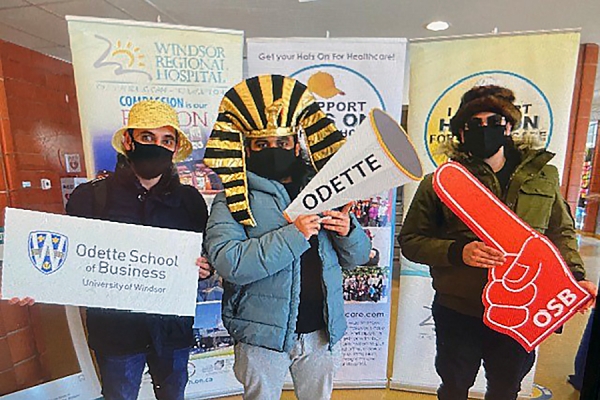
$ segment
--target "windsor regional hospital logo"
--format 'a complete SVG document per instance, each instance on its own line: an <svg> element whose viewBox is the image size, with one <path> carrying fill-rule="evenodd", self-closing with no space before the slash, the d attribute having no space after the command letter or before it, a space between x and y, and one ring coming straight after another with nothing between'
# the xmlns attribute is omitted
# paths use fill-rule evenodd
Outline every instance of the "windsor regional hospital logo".
<svg viewBox="0 0 600 400"><path fill-rule="evenodd" d="M459 107L462 95L474 86L480 86L492 84L509 88L514 92L516 98L515 105L521 110L522 118L519 128L513 131L513 138L522 138L533 137L536 142L546 146L550 143L554 125L554 116L549 100L542 90L530 79L509 71L483 71L462 78L444 90L433 104L427 115L424 132L424 144L430 159L436 167L447 161L447 157L443 154L443 147L455 139L450 129L450 120Z"/></svg>
<svg viewBox="0 0 600 400"><path fill-rule="evenodd" d="M114 43L109 39L100 35L95 35L95 38L104 43L105 47L103 51L94 63L94 68L110 67L114 68L114 74L118 76L127 74L142 75L148 78L149 81L152 81L152 75L146 71L148 64L146 56L140 47L129 41L124 41L118 40Z"/></svg>
<svg viewBox="0 0 600 400"><path fill-rule="evenodd" d="M329 117L344 136L350 136L361 123L367 118L369 110L376 107L386 110L384 100L376 86L363 74L351 68L342 65L332 64L319 64L305 67L289 75L307 85L308 89L314 96L323 112Z"/></svg>
<svg viewBox="0 0 600 400"><path fill-rule="evenodd" d="M34 231L29 233L28 247L30 260L36 269L45 274L50 274L57 271L63 266L67 256L69 242L67 237L59 233L46 231Z"/></svg>

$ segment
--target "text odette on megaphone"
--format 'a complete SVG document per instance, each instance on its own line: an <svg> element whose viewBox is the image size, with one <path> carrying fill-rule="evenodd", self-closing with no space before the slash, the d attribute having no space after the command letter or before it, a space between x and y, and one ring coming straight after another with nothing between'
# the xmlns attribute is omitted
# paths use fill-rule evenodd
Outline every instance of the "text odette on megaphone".
<svg viewBox="0 0 600 400"><path fill-rule="evenodd" d="M369 117L361 124L355 132L321 170L315 176L284 212L285 217L291 222L300 215L318 213L341 206L358 199L367 198L393 188L401 186L409 182L422 179L423 172L421 163L414 147L407 135L397 122L381 109L372 109L369 113Z"/></svg>
<svg viewBox="0 0 600 400"><path fill-rule="evenodd" d="M325 184L318 186L313 193L307 193L302 198L302 203L307 210L312 210L318 206L319 202L324 202L330 199L333 194L340 194L349 187L355 184L361 178L367 178L368 174L372 173L381 168L381 166L373 154L369 154L365 159L358 162L332 178Z"/></svg>

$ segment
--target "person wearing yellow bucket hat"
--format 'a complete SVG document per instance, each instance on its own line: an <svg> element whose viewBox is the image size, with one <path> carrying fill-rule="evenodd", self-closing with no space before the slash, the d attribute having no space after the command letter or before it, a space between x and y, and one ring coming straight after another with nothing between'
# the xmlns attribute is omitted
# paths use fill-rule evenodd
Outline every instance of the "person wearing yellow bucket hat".
<svg viewBox="0 0 600 400"><path fill-rule="evenodd" d="M287 371L291 372L297 396L301 400L329 399L331 395L334 374L341 361L340 342L346 328L343 306L342 281L342 268L353 268L368 262L370 249L369 239L353 216L348 215L348 207L340 211L326 211L324 217L317 215L303 215L290 223L283 217L283 211L300 192L310 176L325 164L344 142L344 138L330 119L326 117L305 85L293 79L277 75L264 75L243 81L228 91L221 103L218 116L208 143L204 162L220 176L225 188L214 200L204 239L209 260L224 280L222 314L224 325L236 343L234 370L236 377L244 386L244 399L279 399Z"/></svg>
<svg viewBox="0 0 600 400"><path fill-rule="evenodd" d="M143 180L153 180L169 169L173 162L177 163L185 160L192 152L192 145L190 141L180 128L176 111L170 106L165 103L154 100L147 100L135 104L130 111L127 125L116 131L112 139L112 144L116 151L128 158L136 174Z"/></svg>
<svg viewBox="0 0 600 400"><path fill-rule="evenodd" d="M160 101L146 100L135 104L130 111L127 125L118 130L113 136L112 145L119 154L115 173L78 186L70 197L66 210L69 215L133 224L200 232L204 231L208 215L206 204L202 196L194 187L181 184L173 164L187 158L192 153L192 145L179 126L176 110ZM182 400L188 379L187 367L190 347L194 343L192 327L193 318L170 315L155 315L114 310L88 308L87 313L88 343L95 353L102 381L102 393L105 400L134 400L138 398L144 366L148 364L156 398L160 400ZM200 280L212 276L212 269L203 256L196 260ZM9 302L23 306L33 304L33 298L15 299Z"/></svg>

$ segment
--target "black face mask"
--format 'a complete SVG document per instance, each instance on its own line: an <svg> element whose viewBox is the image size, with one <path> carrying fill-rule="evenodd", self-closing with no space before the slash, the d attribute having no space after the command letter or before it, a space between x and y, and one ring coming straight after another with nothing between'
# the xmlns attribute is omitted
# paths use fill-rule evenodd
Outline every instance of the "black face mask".
<svg viewBox="0 0 600 400"><path fill-rule="evenodd" d="M132 151L127 152L127 156L131 163L136 174L145 179L153 179L166 172L171 168L174 152L158 145L150 144L143 144L133 140L134 148Z"/></svg>
<svg viewBox="0 0 600 400"><path fill-rule="evenodd" d="M266 178L279 181L280 180L291 176L297 160L294 149L288 150L280 148L266 148L260 151L251 151L247 161L248 170Z"/></svg>
<svg viewBox="0 0 600 400"><path fill-rule="evenodd" d="M505 126L483 126L481 127L474 127L464 131L464 145L466 150L476 157L482 159L486 159L492 156L498 152L500 148L506 144Z"/></svg>

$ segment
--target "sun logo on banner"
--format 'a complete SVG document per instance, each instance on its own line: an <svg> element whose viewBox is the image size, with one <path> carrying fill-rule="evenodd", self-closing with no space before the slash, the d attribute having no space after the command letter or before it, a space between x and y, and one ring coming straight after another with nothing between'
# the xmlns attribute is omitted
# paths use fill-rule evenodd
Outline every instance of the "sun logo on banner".
<svg viewBox="0 0 600 400"><path fill-rule="evenodd" d="M45 231L34 231L29 234L28 244L29 256L31 263L36 269L45 274L50 274L57 271L63 266L67 256L68 246L68 238L60 233Z"/></svg>
<svg viewBox="0 0 600 400"><path fill-rule="evenodd" d="M111 55L114 59L118 57L123 54L126 58L128 68L132 68L137 61L137 66L141 68L145 67L144 59L145 55L140 52L140 48L133 46L131 42L127 42L127 44L123 48L121 41L117 41L116 49L112 51Z"/></svg>
<svg viewBox="0 0 600 400"><path fill-rule="evenodd" d="M129 74L138 74L145 75L151 81L153 76L145 70L147 64L145 60L146 56L142 52L140 47L136 46L129 41L125 42L117 40L115 44L109 39L100 35L95 35L96 38L106 43L107 46L101 55L94 63L94 68L100 68L110 66L115 67L114 74L118 76Z"/></svg>
<svg viewBox="0 0 600 400"><path fill-rule="evenodd" d="M521 111L523 117L519 128L513 131L513 138L533 138L535 142L547 147L551 141L554 123L553 111L547 97L539 87L532 81L525 77L509 71L482 71L460 79L445 89L435 101L429 111L425 122L424 137L424 145L430 159L436 167L448 160L443 151L448 142L456 140L450 130L450 120L457 110L460 104L461 96L474 86L483 86L492 84L509 88L515 93L516 100L515 104Z"/></svg>
<svg viewBox="0 0 600 400"><path fill-rule="evenodd" d="M290 74L291 77L306 84L310 92L314 94L320 107L335 124L338 129L346 136L350 136L367 117L369 111L373 108L379 108L386 111L386 105L380 92L375 86L365 75L347 66L335 64L318 64L302 68ZM339 88L352 88L351 91L344 91Z"/></svg>

